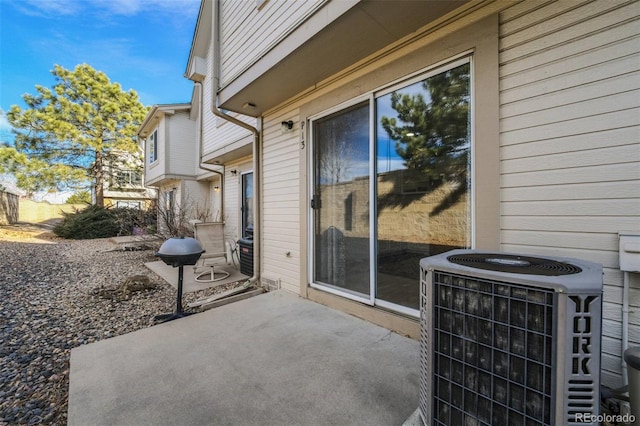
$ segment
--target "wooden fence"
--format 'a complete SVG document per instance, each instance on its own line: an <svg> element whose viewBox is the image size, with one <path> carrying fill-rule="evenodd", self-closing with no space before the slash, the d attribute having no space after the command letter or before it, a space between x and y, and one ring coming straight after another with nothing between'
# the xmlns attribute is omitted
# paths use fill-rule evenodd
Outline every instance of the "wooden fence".
<svg viewBox="0 0 640 426"><path fill-rule="evenodd" d="M4 191L0 191L0 225L6 225L16 223L19 219L19 199L18 195Z"/></svg>
<svg viewBox="0 0 640 426"><path fill-rule="evenodd" d="M38 202L21 198L19 205L19 221L23 222L36 223L45 222L54 219L59 219L63 217L63 213L69 213L86 208L86 204L51 204L45 201L43 202Z"/></svg>

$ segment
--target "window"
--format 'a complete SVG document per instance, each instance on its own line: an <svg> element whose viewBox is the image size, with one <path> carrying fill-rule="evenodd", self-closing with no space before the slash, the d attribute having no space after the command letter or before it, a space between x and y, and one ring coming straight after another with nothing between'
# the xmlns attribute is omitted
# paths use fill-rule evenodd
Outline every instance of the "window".
<svg viewBox="0 0 640 426"><path fill-rule="evenodd" d="M123 201L120 200L116 201L116 207L119 208L141 209L141 202L139 201Z"/></svg>
<svg viewBox="0 0 640 426"><path fill-rule="evenodd" d="M140 172L135 170L116 170L113 174L111 178L111 187L120 188L138 188L142 186L142 176Z"/></svg>
<svg viewBox="0 0 640 426"><path fill-rule="evenodd" d="M469 248L471 244L471 102L470 97L471 63L469 57L381 92L370 94L368 100L340 111L311 120L312 162L312 284L351 298L413 315L418 315L419 293L419 262L421 258L457 248Z"/></svg>
<svg viewBox="0 0 640 426"><path fill-rule="evenodd" d="M149 136L148 142L149 158L149 164L153 163L157 160L158 156L158 151L157 130L153 130L155 131Z"/></svg>

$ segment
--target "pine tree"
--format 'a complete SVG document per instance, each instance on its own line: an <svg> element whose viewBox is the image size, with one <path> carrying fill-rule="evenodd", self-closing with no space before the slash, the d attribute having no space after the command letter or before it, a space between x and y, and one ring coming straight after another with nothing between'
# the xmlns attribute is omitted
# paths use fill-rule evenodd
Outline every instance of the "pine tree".
<svg viewBox="0 0 640 426"><path fill-rule="evenodd" d="M410 93L398 91L390 94L391 107L398 113L391 117L382 116L380 122L390 140L395 141L395 152L402 159L406 178L421 182L421 190L429 192L447 183L454 189L431 213L436 214L454 204L467 193L470 144L470 96L469 89L470 67L466 64L428 78L422 82L422 90L418 93ZM423 195L418 192L404 195L400 181L395 181L394 190L379 198L378 202L380 207L401 205L406 206Z"/></svg>
<svg viewBox="0 0 640 426"><path fill-rule="evenodd" d="M469 99L469 69L467 64L425 80L422 84L430 99L426 99L422 93L413 95L396 92L391 94L391 106L398 114L399 124L397 118L381 117L381 124L391 139L396 141L396 151L403 160L406 168L420 171L434 182L440 181L443 176L450 180L460 180L464 183L468 159Z"/></svg>
<svg viewBox="0 0 640 426"><path fill-rule="evenodd" d="M6 115L15 132L15 147L6 146L0 148L0 172L11 172L17 177L18 185L29 192L46 189L78 188L90 182L96 195L95 205L104 206L103 191L110 174L123 167L132 168L124 163L142 155L138 147L136 132L147 112L134 90L123 91L119 83L112 83L106 75L86 64L80 64L72 71L56 65L52 73L57 83L50 89L37 84L37 95L26 94L22 97L28 108L22 109L15 104Z"/></svg>

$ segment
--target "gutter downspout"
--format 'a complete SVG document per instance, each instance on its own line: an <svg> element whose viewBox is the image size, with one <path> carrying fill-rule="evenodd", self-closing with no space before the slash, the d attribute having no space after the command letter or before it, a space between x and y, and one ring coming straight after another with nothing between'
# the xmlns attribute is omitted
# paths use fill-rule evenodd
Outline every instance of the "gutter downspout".
<svg viewBox="0 0 640 426"><path fill-rule="evenodd" d="M254 229L253 240L254 244L253 263L253 276L248 279L247 284L252 284L258 281L259 277L260 259L260 241L261 237L260 222L260 172L258 159L260 154L260 131L256 128L236 118L225 113L218 108L218 100L217 91L220 85L220 56L219 21L219 0L213 0L212 17L212 32L211 36L212 44L212 63L213 77L211 93L211 111L214 115L252 132L254 139L252 145L252 153L254 188L253 201Z"/></svg>
<svg viewBox="0 0 640 426"><path fill-rule="evenodd" d="M212 172L218 175L220 179L220 192L221 196L220 205L220 213L221 221L225 220L224 219L224 175L225 169L223 165L213 166L203 162L203 118L204 114L203 107L203 87L201 82L194 82L194 84L197 88L198 92L199 114L198 115L198 130L199 160L198 168ZM220 170L211 167L223 168L221 172Z"/></svg>

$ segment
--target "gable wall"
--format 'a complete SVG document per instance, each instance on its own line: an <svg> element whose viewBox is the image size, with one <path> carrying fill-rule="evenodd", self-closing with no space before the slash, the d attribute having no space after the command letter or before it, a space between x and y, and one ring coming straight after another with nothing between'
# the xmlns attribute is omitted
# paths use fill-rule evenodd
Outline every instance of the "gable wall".
<svg viewBox="0 0 640 426"><path fill-rule="evenodd" d="M500 33L501 248L505 251L574 257L604 264L604 308L602 378L605 385L620 386L621 314L623 276L618 267L618 230L640 230L640 72L637 67L640 62L640 9L635 2L583 1L524 1L501 12ZM632 273L631 285L630 345L640 345L640 278Z"/></svg>

